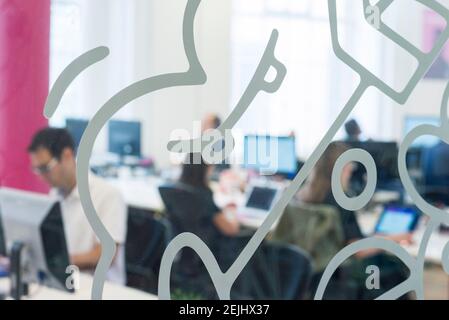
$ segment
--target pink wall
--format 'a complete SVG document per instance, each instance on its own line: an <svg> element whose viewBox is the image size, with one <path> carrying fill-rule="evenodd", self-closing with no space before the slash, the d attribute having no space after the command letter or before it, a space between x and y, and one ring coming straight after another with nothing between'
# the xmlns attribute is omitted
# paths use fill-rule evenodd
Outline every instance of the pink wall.
<svg viewBox="0 0 449 320"><path fill-rule="evenodd" d="M26 149L32 136L37 129L47 126L47 122L42 113L48 91L49 73L49 38L50 16L50 0L0 0L0 186L5 186L35 191L46 192L48 188L31 172L28 156Z"/></svg>

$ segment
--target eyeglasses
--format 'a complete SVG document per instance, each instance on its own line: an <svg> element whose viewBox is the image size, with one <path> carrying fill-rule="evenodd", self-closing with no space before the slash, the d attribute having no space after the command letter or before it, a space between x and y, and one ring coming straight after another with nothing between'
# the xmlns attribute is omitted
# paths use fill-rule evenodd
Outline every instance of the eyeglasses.
<svg viewBox="0 0 449 320"><path fill-rule="evenodd" d="M36 175L40 175L47 174L52 171L55 166L57 165L58 161L57 159L53 158L46 164L31 168Z"/></svg>

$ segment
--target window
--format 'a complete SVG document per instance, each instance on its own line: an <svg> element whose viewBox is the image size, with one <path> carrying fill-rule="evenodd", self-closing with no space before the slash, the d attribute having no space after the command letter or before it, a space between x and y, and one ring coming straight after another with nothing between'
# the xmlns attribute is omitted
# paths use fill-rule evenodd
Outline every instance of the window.
<svg viewBox="0 0 449 320"><path fill-rule="evenodd" d="M130 82L133 70L130 65L134 50L131 44L134 26L132 16L134 7L131 2L124 0L52 0L51 11L50 56L50 86L54 83L63 70L75 59L86 52L98 46L107 46L110 50L109 56L101 62L91 66L80 75L70 86L63 97L57 111L51 120L51 126L65 126L65 118L73 118L90 119L105 102ZM120 115L128 118L132 113L128 107Z"/></svg>
<svg viewBox="0 0 449 320"><path fill-rule="evenodd" d="M279 38L275 55L288 68L288 73L280 90L274 94L260 93L236 127L243 133L257 133L283 135L294 132L297 138L297 149L301 157L307 157L313 151L353 92L358 83L358 76L335 57L331 44L327 0L261 0L243 1L235 0L233 9L231 45L232 49L231 63L232 67L232 107L233 109L253 76L268 41L271 31L275 28L279 30ZM355 10L363 10L352 2L343 0L339 3L339 34L344 45L370 61L370 70L374 70L381 78L385 73L385 66L381 59L383 51L383 42L356 36L360 25L365 23L361 14L361 21L352 17ZM375 138L379 138L380 119L382 100L379 94L370 95L362 100L363 106L357 108L353 115L360 122L365 134Z"/></svg>
<svg viewBox="0 0 449 320"><path fill-rule="evenodd" d="M82 49L81 14L81 8L78 1L58 0L53 0L51 6L50 52L50 86L53 84L64 69L72 60L78 56ZM80 107L79 99L81 98L82 89L79 83L75 83L69 87L62 100L57 112L51 120L51 124L55 126L65 126L65 117L83 117L83 111Z"/></svg>

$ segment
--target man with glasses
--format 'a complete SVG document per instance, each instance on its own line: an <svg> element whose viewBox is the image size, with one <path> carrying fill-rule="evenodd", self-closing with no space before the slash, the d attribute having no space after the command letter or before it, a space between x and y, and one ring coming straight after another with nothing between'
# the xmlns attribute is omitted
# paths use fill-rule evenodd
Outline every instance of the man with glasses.
<svg viewBox="0 0 449 320"><path fill-rule="evenodd" d="M75 150L74 141L66 129L46 128L36 133L28 149L33 171L52 187L51 194L59 196L64 221L64 225L71 262L82 270L93 270L97 264L101 255L101 246L84 213L77 188ZM125 284L125 274L123 244L126 236L127 210L122 196L117 190L95 175L89 174L89 180L90 190L93 203L101 220L117 244L117 253L108 275L108 279L121 284Z"/></svg>

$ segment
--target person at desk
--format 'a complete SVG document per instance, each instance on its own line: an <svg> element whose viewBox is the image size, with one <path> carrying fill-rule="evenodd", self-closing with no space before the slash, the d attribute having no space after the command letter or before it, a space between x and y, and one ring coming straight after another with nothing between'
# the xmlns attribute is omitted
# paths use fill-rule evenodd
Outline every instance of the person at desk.
<svg viewBox="0 0 449 320"><path fill-rule="evenodd" d="M351 119L345 123L346 138L345 141L348 142L354 142L361 141L360 137L362 133L361 129L359 125L355 119Z"/></svg>
<svg viewBox="0 0 449 320"><path fill-rule="evenodd" d="M342 142L334 142L330 144L316 164L304 187L298 192L297 197L300 201L310 204L326 204L337 208L339 213L344 237L346 245L361 239L364 237L354 212L340 207L332 194L331 183L332 172L338 158L350 148ZM393 260L376 248L359 252L355 257L365 265L377 265L382 271L387 269L391 277L380 282L390 284L398 284L406 279L406 271L398 264L396 260ZM341 180L342 186L346 193L350 196L349 184L353 168L353 164L347 164L342 171ZM412 234L401 234L397 235L377 235L380 237L394 241L398 243L411 243L412 239ZM361 272L365 272L364 268Z"/></svg>
<svg viewBox="0 0 449 320"><path fill-rule="evenodd" d="M209 130L218 129L222 122L220 117L213 113L209 113L204 116L201 122L201 134ZM211 174L212 180L218 180L217 177L220 173L226 170L230 169L230 165L226 162L226 158L222 163L216 164L214 167L213 173ZM214 146L214 150L219 151L225 148L225 143L223 139L222 143L218 142L216 146Z"/></svg>
<svg viewBox="0 0 449 320"><path fill-rule="evenodd" d="M221 124L221 120L219 116L213 113L207 113L203 118L201 122L201 132L203 133L208 130L215 129L217 129Z"/></svg>
<svg viewBox="0 0 449 320"><path fill-rule="evenodd" d="M212 191L209 187L209 176L213 167L207 164L199 153L192 153L187 155L182 168L182 173L177 183L161 186L159 190L167 212L167 217L170 222L172 236L187 232L195 234L205 243L216 257L220 267L227 267L234 256L234 248L230 242L240 232L240 226L236 216L231 210L222 210L215 204ZM211 300L215 295L215 290L199 257L193 250L187 248L182 251L178 263L173 267L174 281L174 287L187 292L193 292Z"/></svg>
<svg viewBox="0 0 449 320"><path fill-rule="evenodd" d="M46 128L37 132L28 148L33 171L52 187L51 193L60 199L64 225L71 262L82 270L94 270L101 256L101 246L84 213L77 188L75 150L73 139L66 129ZM125 240L127 211L122 195L117 190L95 175L89 174L90 193L96 210L100 218L117 245L117 252L108 274L108 280L125 285L124 253L122 246Z"/></svg>
<svg viewBox="0 0 449 320"><path fill-rule="evenodd" d="M217 207L214 201L212 192L209 186L209 177L212 173L213 169L213 165L208 165L199 154L189 154L182 168L182 172L179 183L190 187L200 194L208 205L205 211L205 217L203 217L207 222L203 224L205 228L210 228L210 233L215 234L212 241L215 241L222 234L228 236L233 236L238 234L240 228L238 220L232 213L232 211L223 211ZM195 163L195 159L199 159L199 163Z"/></svg>
<svg viewBox="0 0 449 320"><path fill-rule="evenodd" d="M359 226L354 212L341 208L337 203L332 193L331 184L332 171L338 158L350 148L346 144L339 142L333 142L327 148L318 162L304 187L299 191L298 196L301 201L312 204L326 204L339 208L345 239L348 244L364 237ZM348 195L352 195L349 184L353 169L353 164L348 164L343 170L341 178L342 187ZM403 241L407 242L411 241L411 234L389 236L385 238L399 242Z"/></svg>

